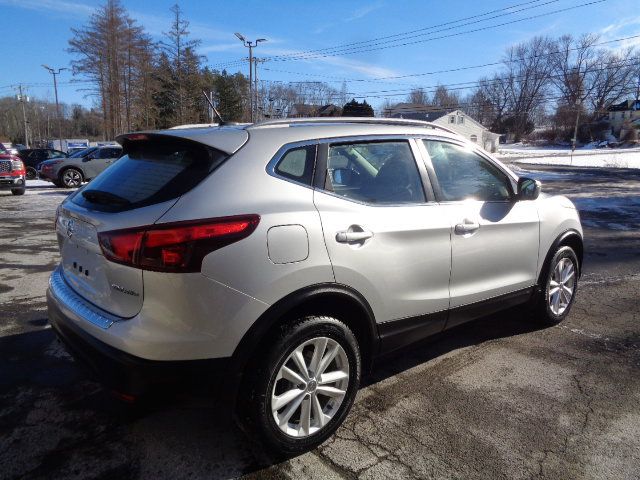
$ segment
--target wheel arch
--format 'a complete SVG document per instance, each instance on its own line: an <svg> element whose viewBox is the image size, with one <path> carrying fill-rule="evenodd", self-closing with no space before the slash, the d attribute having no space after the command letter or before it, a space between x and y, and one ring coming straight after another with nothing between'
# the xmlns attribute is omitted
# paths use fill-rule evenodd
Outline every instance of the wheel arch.
<svg viewBox="0 0 640 480"><path fill-rule="evenodd" d="M346 324L352 330L358 341L361 350L363 371L368 371L378 350L379 338L374 315L366 299L357 291L345 285L330 283L325 283L306 287L291 293L274 304L262 314L245 334L232 355L232 363L239 374L242 372L255 353L267 344L270 336L279 326L306 315L327 315L338 319Z"/></svg>
<svg viewBox="0 0 640 480"><path fill-rule="evenodd" d="M546 276L550 262L558 248L565 246L571 247L575 252L578 259L578 274L580 277L582 273L582 269L584 250L583 241L582 237L578 231L574 229L568 229L556 237L556 238L549 248L545 257L538 279L538 286L540 286L542 281Z"/></svg>
<svg viewBox="0 0 640 480"><path fill-rule="evenodd" d="M83 180L86 180L87 178L84 171L81 167L74 165L66 165L59 169L57 176L58 180L62 181L62 177L65 171L70 169L74 169L80 172L81 175Z"/></svg>

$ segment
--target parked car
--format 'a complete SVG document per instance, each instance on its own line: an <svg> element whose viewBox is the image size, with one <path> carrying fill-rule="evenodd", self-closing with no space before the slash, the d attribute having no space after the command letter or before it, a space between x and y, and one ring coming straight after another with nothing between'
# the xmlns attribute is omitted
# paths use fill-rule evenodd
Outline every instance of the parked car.
<svg viewBox="0 0 640 480"><path fill-rule="evenodd" d="M375 358L452 327L508 307L526 305L542 323L555 324L567 317L575 298L583 255L582 228L577 210L567 197L540 194L540 182L519 176L477 146L445 128L424 122L398 119L326 118L273 120L251 125L180 129L120 136L125 155L110 169L64 201L57 211L56 227L62 261L51 277L47 295L49 320L56 333L77 357L93 367L106 385L132 396L159 382L186 378L202 384L217 374L226 379L218 391L235 399L237 418L269 446L281 452L300 452L320 444L338 428L349 412L360 383Z"/></svg>
<svg viewBox="0 0 640 480"><path fill-rule="evenodd" d="M103 147L91 147L72 154L65 158L61 158L46 160L40 163L37 170L39 178L52 182L58 187L73 188L79 187L84 181L88 181L95 177L108 167L120 157L122 153L122 147L118 146L105 146Z"/></svg>
<svg viewBox="0 0 640 480"><path fill-rule="evenodd" d="M25 193L26 183L26 173L24 164L18 156L13 154L0 154L0 190L11 190L13 195L22 195Z"/></svg>
<svg viewBox="0 0 640 480"><path fill-rule="evenodd" d="M0 153L15 155L17 155L19 151L18 150L15 145L9 142L0 142Z"/></svg>
<svg viewBox="0 0 640 480"><path fill-rule="evenodd" d="M55 158L66 158L67 154L61 151L47 148L38 148L34 149L24 149L19 151L18 155L22 160L26 168L26 176L27 180L32 180L37 178L37 167L42 161Z"/></svg>

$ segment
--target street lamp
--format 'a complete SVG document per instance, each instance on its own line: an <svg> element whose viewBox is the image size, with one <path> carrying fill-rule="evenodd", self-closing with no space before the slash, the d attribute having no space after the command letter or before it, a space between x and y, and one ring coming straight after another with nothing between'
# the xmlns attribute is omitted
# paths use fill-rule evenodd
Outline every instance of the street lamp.
<svg viewBox="0 0 640 480"><path fill-rule="evenodd" d="M58 68L57 71L55 69L43 64L42 67L49 71L53 75L55 96L58 133L59 141L60 143L58 148L62 151L62 139L60 118L60 114L58 98L57 87L57 83L56 76L60 74L64 70L69 70L66 68Z"/></svg>
<svg viewBox="0 0 640 480"><path fill-rule="evenodd" d="M253 48L257 47L258 43L267 41L267 39L262 38L255 40L255 42L246 39L241 33L235 32L235 36L242 42L245 47L249 48L249 79L250 101L250 121L253 122L254 120L254 108L253 75Z"/></svg>

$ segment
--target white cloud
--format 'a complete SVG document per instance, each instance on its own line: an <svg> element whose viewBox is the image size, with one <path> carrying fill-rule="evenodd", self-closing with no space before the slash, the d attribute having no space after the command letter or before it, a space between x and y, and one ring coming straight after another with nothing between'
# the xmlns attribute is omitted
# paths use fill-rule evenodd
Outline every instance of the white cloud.
<svg viewBox="0 0 640 480"><path fill-rule="evenodd" d="M626 18L620 21L608 25L600 30L601 41L607 41L627 37L636 36L636 38L630 38L625 40L604 45L612 50L620 50L635 47L640 47L640 37L637 37L638 33L638 27L640 24L640 16L630 18Z"/></svg>
<svg viewBox="0 0 640 480"><path fill-rule="evenodd" d="M97 7L88 5L81 3L68 1L54 0L0 0L1 5L16 7L43 12L44 11L50 11L67 14L74 16L86 16L95 12Z"/></svg>
<svg viewBox="0 0 640 480"><path fill-rule="evenodd" d="M356 10L348 17L344 19L344 22L350 22L355 20L360 19L366 16L370 13L383 7L385 5L381 2L378 2L371 4Z"/></svg>
<svg viewBox="0 0 640 480"><path fill-rule="evenodd" d="M334 76L341 76L344 70L361 74L371 78L386 77L400 75L397 71L377 65L357 60L339 56L329 56L325 57L321 57L300 61L315 70L325 72ZM302 55L302 51L296 50L269 48L264 47L263 53L271 56L286 55ZM339 67L339 70L334 69L327 72L327 66ZM280 62L268 62L269 65L273 66ZM311 72L309 76L314 76Z"/></svg>

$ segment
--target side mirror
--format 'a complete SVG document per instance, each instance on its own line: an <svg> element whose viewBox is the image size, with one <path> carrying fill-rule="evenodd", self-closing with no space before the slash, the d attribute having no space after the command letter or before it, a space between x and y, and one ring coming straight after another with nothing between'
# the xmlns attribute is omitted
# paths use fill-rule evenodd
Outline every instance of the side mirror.
<svg viewBox="0 0 640 480"><path fill-rule="evenodd" d="M540 193L541 189L541 183L537 180L531 178L525 177L520 177L518 181L517 188L517 196L518 200L533 200L537 199Z"/></svg>

